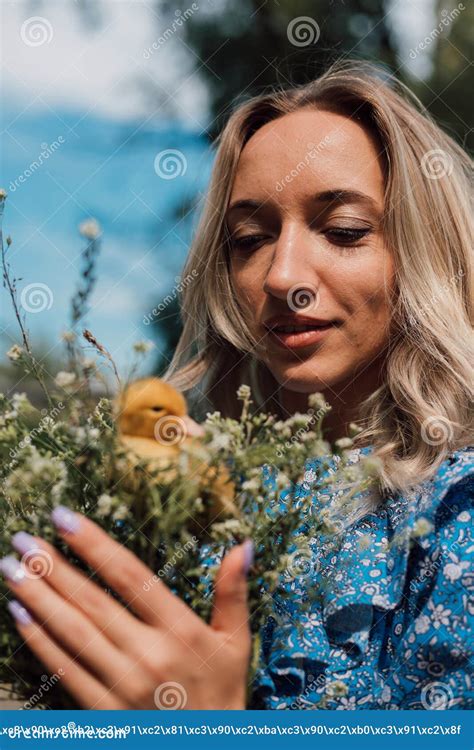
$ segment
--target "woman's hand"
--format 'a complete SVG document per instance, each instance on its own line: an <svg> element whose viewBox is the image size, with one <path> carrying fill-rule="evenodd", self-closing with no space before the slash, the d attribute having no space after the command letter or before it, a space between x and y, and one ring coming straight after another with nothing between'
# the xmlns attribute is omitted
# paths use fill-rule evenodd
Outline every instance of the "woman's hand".
<svg viewBox="0 0 474 750"><path fill-rule="evenodd" d="M156 577L134 554L113 540L90 519L59 506L52 514L53 521L70 548L93 568L100 576L131 608L125 608L73 566L52 546L43 540L21 532L13 537L12 544L23 558L7 557L0 562L0 568L17 600L8 605L21 636L50 672L59 675L64 686L83 708L94 709L244 709L251 643L248 619L246 574L252 561L252 545L250 541L232 549L224 558L216 579L214 607L211 624L207 625L159 580L149 585ZM34 561L43 563L43 575L34 574Z"/></svg>

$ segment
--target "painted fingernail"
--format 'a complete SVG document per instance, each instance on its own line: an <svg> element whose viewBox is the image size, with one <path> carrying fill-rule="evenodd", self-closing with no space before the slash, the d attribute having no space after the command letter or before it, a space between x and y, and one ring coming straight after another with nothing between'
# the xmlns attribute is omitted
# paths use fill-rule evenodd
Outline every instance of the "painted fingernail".
<svg viewBox="0 0 474 750"><path fill-rule="evenodd" d="M12 540L12 545L16 551L23 555L24 555L30 552L39 550L40 548L37 541L34 537L27 533L22 531L17 533L13 535Z"/></svg>
<svg viewBox="0 0 474 750"><path fill-rule="evenodd" d="M18 559L12 556L7 556L0 560L0 572L8 579L16 583L20 583L26 576L26 572Z"/></svg>
<svg viewBox="0 0 474 750"><path fill-rule="evenodd" d="M254 546L252 540L246 540L243 544L243 571L246 576L250 568L253 563L254 557Z"/></svg>
<svg viewBox="0 0 474 750"><path fill-rule="evenodd" d="M51 515L52 520L56 527L61 531L72 534L76 533L78 531L80 524L80 516L75 512L64 506L57 506L53 511Z"/></svg>
<svg viewBox="0 0 474 750"><path fill-rule="evenodd" d="M13 600L7 603L7 608L10 613L17 622L22 625L28 625L32 624L33 620L28 611L16 600Z"/></svg>

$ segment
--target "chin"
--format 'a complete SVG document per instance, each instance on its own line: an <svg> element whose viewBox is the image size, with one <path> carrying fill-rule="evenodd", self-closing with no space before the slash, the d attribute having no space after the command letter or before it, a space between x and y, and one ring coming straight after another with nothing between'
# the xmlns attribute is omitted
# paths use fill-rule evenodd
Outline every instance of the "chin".
<svg viewBox="0 0 474 750"><path fill-rule="evenodd" d="M274 367L270 368L274 377L280 385L289 390L301 393L310 394L318 391L322 392L337 385L343 378L341 373L336 373L328 368L310 367L306 364L299 364L298 366L282 367Z"/></svg>

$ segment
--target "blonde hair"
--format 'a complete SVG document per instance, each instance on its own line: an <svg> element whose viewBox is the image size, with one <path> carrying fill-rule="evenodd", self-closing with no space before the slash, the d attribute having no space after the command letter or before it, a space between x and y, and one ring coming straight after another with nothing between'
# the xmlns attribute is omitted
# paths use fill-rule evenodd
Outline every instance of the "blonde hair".
<svg viewBox="0 0 474 750"><path fill-rule="evenodd" d="M470 205L469 201L471 162L465 152L432 121L415 96L401 82L368 64L350 62L333 66L313 83L253 98L236 109L221 135L206 204L183 275L198 274L197 280L185 288L182 300L183 332L165 378L183 392L199 386L212 407L231 417L237 412L236 389L242 382L250 384L260 407L281 413L277 395L279 386L266 365L251 355L256 345L232 286L225 216L241 150L250 137L263 125L295 110L312 106L355 118L377 138L386 171L384 233L395 260L397 289L391 313L391 329L384 367L383 384L360 405L360 445L370 443L383 464L382 485L388 491L407 489L430 477L451 451L468 445L472 435L472 277Z"/></svg>

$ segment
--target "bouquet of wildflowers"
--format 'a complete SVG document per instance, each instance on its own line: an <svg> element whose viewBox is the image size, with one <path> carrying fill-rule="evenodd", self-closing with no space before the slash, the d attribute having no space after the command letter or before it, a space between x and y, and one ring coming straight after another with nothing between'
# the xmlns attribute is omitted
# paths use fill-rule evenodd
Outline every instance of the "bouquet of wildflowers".
<svg viewBox="0 0 474 750"><path fill-rule="evenodd" d="M1 244L4 281L17 314L22 340L7 353L14 365L37 378L43 393L43 405L34 405L25 394L0 395L0 556L11 554L10 536L23 529L57 544L67 558L91 575L95 575L62 544L49 520L52 508L60 503L85 514L144 561L153 573L144 588L161 579L206 620L212 610L212 581L225 549L250 537L255 541L256 555L249 579L249 601L255 645L251 674L256 667L259 651L258 633L272 612L274 595L285 596L282 579L303 573L308 553L308 537L320 534L338 539L337 509L319 502L320 512L305 513L312 505L312 496L340 478L342 504L347 503L357 490L373 482L373 466L349 465L347 454L352 442L348 438L331 447L322 437L322 420L329 407L319 393L309 397L310 411L279 421L274 415L255 411L249 386L242 385L236 394L242 405L240 419L223 418L218 412L207 415L200 438L187 437L184 418L161 412L150 437L129 427L140 423L136 414L131 415L123 396L142 383L123 383L107 349L87 330L81 335L95 355L85 357L77 328L94 282L94 259L98 251L99 228L91 221L81 230L86 239L82 280L72 303L71 326L65 337L68 366L52 379L34 355L16 297L16 285L8 265L9 238ZM47 682L41 666L22 643L6 609L9 593L0 581L0 684L6 693L26 702L23 707L39 706L53 708L73 706L59 682ZM48 575L48 556L39 554L28 566L29 575ZM101 373L101 362L109 365L117 382L116 395L107 394L108 382ZM325 476L324 467L335 452L339 455L337 475ZM308 485L307 463L318 456L320 469L313 471ZM137 357L144 355L146 347L139 342L135 347ZM141 441L148 441L150 450L140 450ZM0 193L0 208L2 212L6 194ZM159 390L163 383L156 379L151 385ZM180 393L172 396L185 403Z"/></svg>

